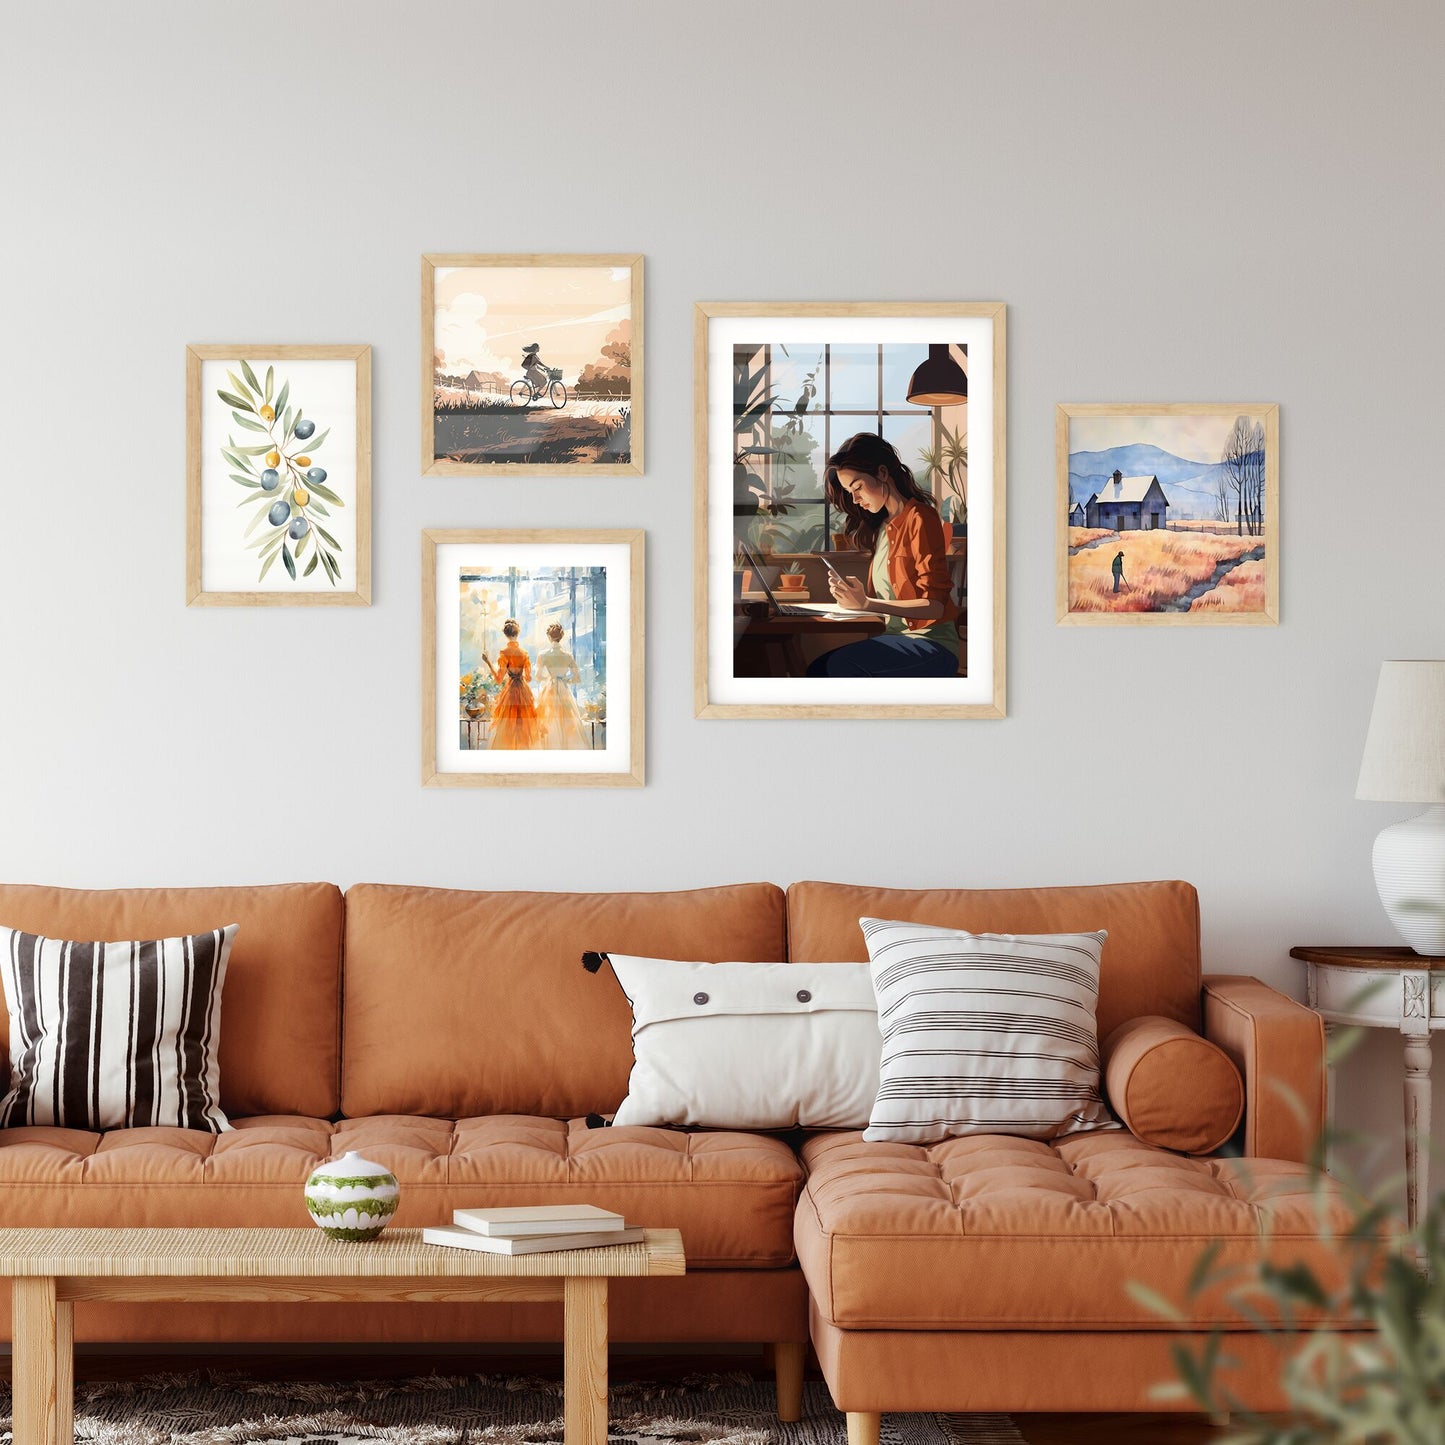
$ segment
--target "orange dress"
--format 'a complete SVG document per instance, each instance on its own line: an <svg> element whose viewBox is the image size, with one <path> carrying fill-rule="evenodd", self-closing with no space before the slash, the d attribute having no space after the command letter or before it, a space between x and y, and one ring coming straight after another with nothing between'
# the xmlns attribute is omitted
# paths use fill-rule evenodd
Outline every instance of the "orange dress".
<svg viewBox="0 0 1445 1445"><path fill-rule="evenodd" d="M509 641L502 651L495 667L495 680L503 686L492 703L493 734L490 746L492 750L525 750L537 747L540 739L535 702L528 683L531 677L531 663L528 654L514 641Z"/></svg>

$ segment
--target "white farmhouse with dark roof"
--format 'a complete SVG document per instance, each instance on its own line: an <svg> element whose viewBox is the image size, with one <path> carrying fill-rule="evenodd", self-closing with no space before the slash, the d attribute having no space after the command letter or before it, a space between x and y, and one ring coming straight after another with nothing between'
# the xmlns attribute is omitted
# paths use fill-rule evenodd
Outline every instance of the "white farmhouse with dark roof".
<svg viewBox="0 0 1445 1445"><path fill-rule="evenodd" d="M1162 529L1166 526L1168 501L1157 477L1152 475L1124 477L1117 469L1101 490L1089 499L1086 509L1087 526L1121 530L1149 530Z"/></svg>

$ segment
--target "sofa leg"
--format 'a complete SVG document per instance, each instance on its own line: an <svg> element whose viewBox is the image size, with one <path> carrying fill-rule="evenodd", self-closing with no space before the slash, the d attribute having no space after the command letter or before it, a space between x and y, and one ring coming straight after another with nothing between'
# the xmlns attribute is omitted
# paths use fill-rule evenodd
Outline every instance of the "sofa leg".
<svg viewBox="0 0 1445 1445"><path fill-rule="evenodd" d="M779 1342L771 1347L776 1386L777 1415L781 1423L797 1423L802 1417L802 1397L806 1344L802 1342Z"/></svg>
<svg viewBox="0 0 1445 1445"><path fill-rule="evenodd" d="M881 1418L880 1414L875 1412L848 1412L846 1417L848 1445L879 1445Z"/></svg>

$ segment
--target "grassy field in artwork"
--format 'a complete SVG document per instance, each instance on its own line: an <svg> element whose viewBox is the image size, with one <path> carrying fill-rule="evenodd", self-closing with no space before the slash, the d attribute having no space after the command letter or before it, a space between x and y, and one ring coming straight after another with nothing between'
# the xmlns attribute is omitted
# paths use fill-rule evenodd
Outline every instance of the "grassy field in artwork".
<svg viewBox="0 0 1445 1445"><path fill-rule="evenodd" d="M1070 612L1261 611L1265 604L1264 538L1257 535L1220 535L1195 529L1188 531L1156 530L1124 532L1102 541L1098 529L1069 529L1070 554L1068 565ZM1121 550L1124 555L1123 583L1115 592L1112 561Z"/></svg>
<svg viewBox="0 0 1445 1445"><path fill-rule="evenodd" d="M626 398L569 399L563 408L542 403L517 407L504 397L463 396L438 388L434 414L434 456L460 462L507 462L525 464L590 463L628 463L631 459L629 402Z"/></svg>

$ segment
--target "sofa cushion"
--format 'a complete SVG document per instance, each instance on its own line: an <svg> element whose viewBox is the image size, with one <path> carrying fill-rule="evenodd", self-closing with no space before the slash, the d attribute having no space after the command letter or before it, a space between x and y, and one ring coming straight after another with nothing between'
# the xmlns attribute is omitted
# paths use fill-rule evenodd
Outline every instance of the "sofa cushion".
<svg viewBox="0 0 1445 1445"><path fill-rule="evenodd" d="M777 1268L791 1262L793 1213L803 1174L797 1156L781 1139L737 1133L690 1133L648 1128L589 1129L585 1122L514 1116L447 1120L389 1116L331 1123L307 1117L235 1118L233 1133L214 1135L171 1128L142 1128L101 1133L33 1126L0 1131L0 1216L8 1226L153 1227L206 1224L310 1227L303 1192L307 1176L321 1163L353 1150L395 1172L402 1191L395 1224L408 1228L450 1222L453 1208L587 1201L624 1214L631 1224L681 1229L690 1268Z"/></svg>
<svg viewBox="0 0 1445 1445"><path fill-rule="evenodd" d="M1243 1116L1245 1100L1244 1082L1230 1057L1215 1044L1173 1020L1148 1016L1123 1023L1101 1045L1106 1090L1111 1109L1138 1138L1163 1148L1193 1154L1209 1154L1231 1139Z"/></svg>
<svg viewBox="0 0 1445 1445"><path fill-rule="evenodd" d="M584 950L698 961L780 962L786 959L783 894L770 883L655 894L497 893L359 884L347 892L342 1109L350 1117L392 1113L453 1118L518 1113L558 1117L613 1112L624 1097L632 1062L630 1010L619 989L600 988L580 964Z"/></svg>
<svg viewBox="0 0 1445 1445"><path fill-rule="evenodd" d="M1108 931L1101 969L1097 1027L1100 1039L1127 1020L1145 1014L1161 1015L1200 1028L1200 947L1198 901L1195 889L1185 882L1152 882L1097 886L1026 889L944 889L912 890L803 881L787 889L787 916L790 959L797 962L863 961L868 957L859 922L862 916L908 921L978 933L1059 933Z"/></svg>
<svg viewBox="0 0 1445 1445"><path fill-rule="evenodd" d="M338 1109L342 894L333 884L323 883L244 887L88 890L28 885L0 885L0 924L49 937L102 941L161 938L195 933L233 922L239 926L226 974L220 1047L221 1105L227 1116L295 1114L326 1118ZM8 1044L8 1021L0 1017L0 1031Z"/></svg>
<svg viewBox="0 0 1445 1445"><path fill-rule="evenodd" d="M1054 1144L1003 1136L980 1136L927 1146L865 1143L857 1133L813 1137L803 1147L808 1179L797 1214L797 1253L821 1315L842 1328L887 1330L1160 1329L1165 1321L1129 1293L1128 1281L1137 1281L1184 1308L1191 1275L1209 1243L1219 1241L1218 1267L1247 1266L1265 1254L1279 1265L1305 1259L1329 1285L1341 1283L1344 1267L1335 1242L1321 1236L1311 1173L1303 1165L1260 1159L1186 1159L1117 1132L1081 1136ZM1212 1288L1188 1302L1188 1318L1197 1326L1254 1327L1225 1298L1226 1291ZM1325 1198L1332 1229L1348 1227L1350 1209L1342 1191L1330 1181Z"/></svg>

